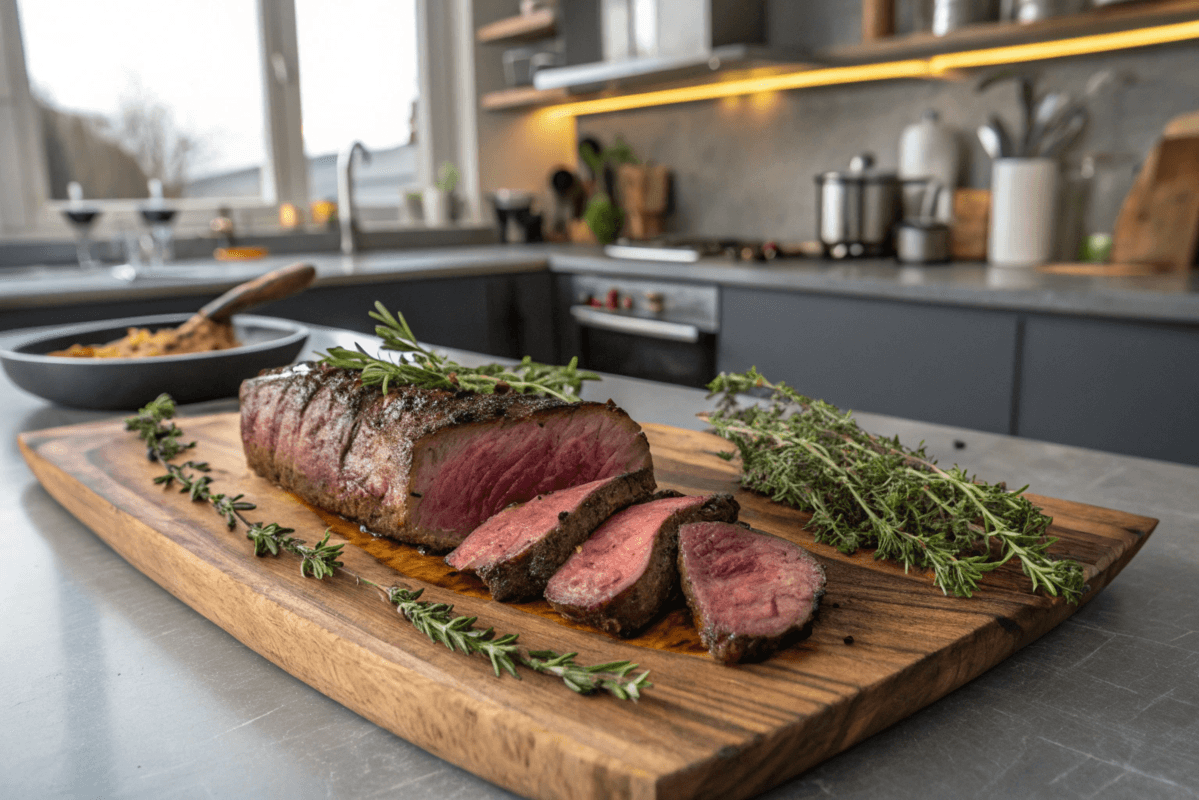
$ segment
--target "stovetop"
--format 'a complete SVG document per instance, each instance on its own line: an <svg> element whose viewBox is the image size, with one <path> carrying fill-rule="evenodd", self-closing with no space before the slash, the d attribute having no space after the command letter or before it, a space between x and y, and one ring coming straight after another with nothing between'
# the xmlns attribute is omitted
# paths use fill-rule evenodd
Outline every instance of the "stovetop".
<svg viewBox="0 0 1199 800"><path fill-rule="evenodd" d="M694 237L648 241L624 241L605 246L604 251L609 257L636 260L647 260L683 263L693 263L705 257L714 257L743 261L769 261L777 258L801 255L798 250L786 247L772 240L750 240L731 238Z"/></svg>

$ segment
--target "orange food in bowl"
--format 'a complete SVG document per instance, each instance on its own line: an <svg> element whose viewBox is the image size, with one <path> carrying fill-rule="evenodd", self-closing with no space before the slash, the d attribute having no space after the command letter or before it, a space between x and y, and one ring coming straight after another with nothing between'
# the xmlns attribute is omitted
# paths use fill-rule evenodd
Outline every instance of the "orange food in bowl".
<svg viewBox="0 0 1199 800"><path fill-rule="evenodd" d="M129 328L125 337L106 344L87 345L75 344L64 350L54 351L48 355L77 358L130 358L185 354L229 349L241 345L235 335L232 324L204 319L183 332L176 328L167 328L152 332L146 328Z"/></svg>

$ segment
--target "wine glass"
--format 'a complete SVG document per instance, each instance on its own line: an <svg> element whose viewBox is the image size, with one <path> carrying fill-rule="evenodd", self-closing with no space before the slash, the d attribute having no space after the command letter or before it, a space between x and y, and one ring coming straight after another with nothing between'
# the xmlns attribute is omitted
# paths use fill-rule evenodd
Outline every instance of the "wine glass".
<svg viewBox="0 0 1199 800"><path fill-rule="evenodd" d="M149 180L150 202L140 210L142 218L149 227L153 245L150 258L150 267L152 271L162 267L173 259L173 221L178 211L165 205L162 181L156 178Z"/></svg>
<svg viewBox="0 0 1199 800"><path fill-rule="evenodd" d="M63 213L72 228L75 238L78 263L82 270L93 271L99 269L100 263L91 256L91 229L100 214L99 209L84 206L82 185L77 182L69 182L68 187L69 204Z"/></svg>

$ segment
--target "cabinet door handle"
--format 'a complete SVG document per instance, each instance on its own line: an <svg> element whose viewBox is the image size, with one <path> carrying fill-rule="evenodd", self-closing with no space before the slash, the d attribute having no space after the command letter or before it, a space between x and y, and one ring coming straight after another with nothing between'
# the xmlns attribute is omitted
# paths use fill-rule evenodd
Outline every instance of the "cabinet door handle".
<svg viewBox="0 0 1199 800"><path fill-rule="evenodd" d="M570 313L577 323L584 326L650 338L690 343L699 342L700 330L694 325L618 314L599 310L589 306L576 305L570 307Z"/></svg>

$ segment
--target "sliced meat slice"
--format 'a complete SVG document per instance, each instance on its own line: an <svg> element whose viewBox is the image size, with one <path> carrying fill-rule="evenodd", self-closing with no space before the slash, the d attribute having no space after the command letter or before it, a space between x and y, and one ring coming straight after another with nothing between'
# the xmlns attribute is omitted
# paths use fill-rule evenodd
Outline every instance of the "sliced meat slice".
<svg viewBox="0 0 1199 800"><path fill-rule="evenodd" d="M650 495L655 487L652 468L590 482L537 497L522 505L504 509L478 527L445 559L456 570L476 573L487 585L495 600L520 600L541 596L547 582L577 547L583 543L596 527L615 512Z"/></svg>
<svg viewBox="0 0 1199 800"><path fill-rule="evenodd" d="M631 636L651 621L677 584L676 554L678 529L681 524L702 521L735 521L739 507L731 495L683 496L676 492L662 492L650 501L632 506L614 515L600 526L551 579L546 588L545 597L559 613L571 620L588 624L620 636Z"/></svg>
<svg viewBox="0 0 1199 800"><path fill-rule="evenodd" d="M789 541L741 526L718 522L703 522L680 526L678 564L682 585L701 638L714 658L725 663L760 660L800 637L817 610L825 586L825 571L805 549Z"/></svg>

